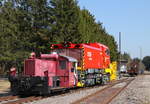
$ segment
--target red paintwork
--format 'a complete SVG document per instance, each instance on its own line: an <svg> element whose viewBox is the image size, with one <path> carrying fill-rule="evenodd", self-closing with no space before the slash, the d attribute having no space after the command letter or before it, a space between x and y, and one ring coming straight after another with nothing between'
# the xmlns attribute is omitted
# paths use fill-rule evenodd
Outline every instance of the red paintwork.
<svg viewBox="0 0 150 104"><path fill-rule="evenodd" d="M25 60L25 62L24 75L29 76L42 76L40 77L47 76L48 78L48 85L52 87L53 85L53 77L58 76L60 79L60 86L58 87L64 87L68 88L74 86L75 86L74 79L74 74L75 73L71 72L72 62L70 62L67 58L60 56L57 54L41 54L41 57L39 58L34 58L36 57L31 58L31 56L29 59ZM66 69L60 69L59 66L59 60L66 60L67 64Z"/></svg>
<svg viewBox="0 0 150 104"><path fill-rule="evenodd" d="M84 69L92 69L90 68L99 69L104 69L109 67L110 61L110 56L106 54L106 50L109 48L104 45L99 43L91 43L89 44L82 44L84 52L83 60L84 64L84 66L83 64Z"/></svg>
<svg viewBox="0 0 150 104"><path fill-rule="evenodd" d="M84 66L83 64L84 69L93 69L91 68L96 69L103 69L103 61L102 50L103 49L94 47L84 44L83 45L84 49L84 53L83 60Z"/></svg>
<svg viewBox="0 0 150 104"><path fill-rule="evenodd" d="M93 68L94 69L104 69L109 67L110 61L110 55L108 55L106 54L106 50L108 50L108 47L102 44L98 43L93 43L77 44L67 43L65 44L70 44L69 47L64 47L64 44L53 44L51 47L51 49L68 49L68 51L66 50L58 54L65 54L67 55L75 58L79 60L78 61L80 65L80 67L82 67L82 65L84 70ZM74 52L76 51L72 52L71 49L80 49L83 51L77 51L80 52L81 56L81 58L76 57L79 55L80 54L76 52L77 55L71 55L71 53L76 53ZM58 46L57 48L53 46Z"/></svg>

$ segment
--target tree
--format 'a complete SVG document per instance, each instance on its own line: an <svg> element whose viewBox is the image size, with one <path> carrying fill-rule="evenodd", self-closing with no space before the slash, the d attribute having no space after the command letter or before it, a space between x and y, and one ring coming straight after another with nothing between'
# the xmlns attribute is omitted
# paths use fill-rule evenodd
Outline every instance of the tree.
<svg viewBox="0 0 150 104"><path fill-rule="evenodd" d="M6 72L11 66L15 64L19 68L23 67L23 60L28 57L31 52L33 51L37 53L43 52L44 53L49 53L50 48L50 44L55 43L67 42L78 43L83 43L98 42L104 44L109 47L111 56L111 60L113 61L117 60L117 55L118 55L116 42L114 39L114 37L107 33L101 22L96 22L94 16L89 11L85 9L81 10L76 0L5 0L2 2L0 2L0 58L0 68L5 69Z"/></svg>
<svg viewBox="0 0 150 104"><path fill-rule="evenodd" d="M52 39L52 37L50 33L50 26L51 22L50 15L50 10L49 6L50 4L46 1L48 0L23 0L18 3L22 6L18 7L18 8L25 14L20 17L21 28L22 26L21 30L25 36L25 37L29 37L28 43L31 43L29 44L28 45L29 49L38 53L41 52L47 52L48 50L47 51L49 45L48 44ZM24 28L25 27L27 28Z"/></svg>
<svg viewBox="0 0 150 104"><path fill-rule="evenodd" d="M146 68L146 70L150 71L150 56L145 56L142 61Z"/></svg>
<svg viewBox="0 0 150 104"><path fill-rule="evenodd" d="M141 60L138 58L134 58L133 61L139 63Z"/></svg>
<svg viewBox="0 0 150 104"><path fill-rule="evenodd" d="M95 25L96 25L94 16L87 10L85 9L81 10L80 11L80 16L79 14L80 23L78 27L79 27L79 31L81 35L83 41L81 42L85 43L96 42L95 37L96 34L94 33L96 32L94 26Z"/></svg>
<svg viewBox="0 0 150 104"><path fill-rule="evenodd" d="M1 6L0 11L0 41L0 50L1 48L0 55L0 62L2 69L8 70L12 65L16 65L19 70L23 65L24 59L27 58L32 51L39 52L48 52L48 51L49 36L50 31L49 29L50 19L47 17L51 17L49 15L49 10L47 0L20 0L9 0L4 2Z"/></svg>
<svg viewBox="0 0 150 104"><path fill-rule="evenodd" d="M52 22L51 29L51 34L53 35L53 39L52 40L56 43L64 42L67 41L75 43L78 43L82 41L82 38L78 30L79 20L78 15L79 17L79 10L80 10L78 6L77 5L77 1L75 0L51 0L50 3L51 5L51 9L50 9L52 17L51 15Z"/></svg>
<svg viewBox="0 0 150 104"><path fill-rule="evenodd" d="M124 60L128 60L126 61L131 60L130 54L125 52L122 54L121 55L121 59Z"/></svg>
<svg viewBox="0 0 150 104"><path fill-rule="evenodd" d="M1 7L0 24L0 43L1 41L0 47L1 51L0 52L0 60L2 69L8 69L11 65L16 63L16 51L18 47L17 42L18 42L18 38L17 35L19 34L19 30L18 26L19 24L16 17L18 11L14 7L14 3L10 1L7 1L9 2L5 2Z"/></svg>

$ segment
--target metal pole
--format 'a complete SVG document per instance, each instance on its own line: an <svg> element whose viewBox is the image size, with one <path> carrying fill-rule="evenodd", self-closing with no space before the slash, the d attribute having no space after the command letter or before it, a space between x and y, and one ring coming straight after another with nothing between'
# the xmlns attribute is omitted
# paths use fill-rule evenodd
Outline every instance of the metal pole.
<svg viewBox="0 0 150 104"><path fill-rule="evenodd" d="M120 68L121 70L121 32L119 32L119 77L121 77Z"/></svg>
<svg viewBox="0 0 150 104"><path fill-rule="evenodd" d="M121 61L121 32L119 32L119 47L120 59Z"/></svg>

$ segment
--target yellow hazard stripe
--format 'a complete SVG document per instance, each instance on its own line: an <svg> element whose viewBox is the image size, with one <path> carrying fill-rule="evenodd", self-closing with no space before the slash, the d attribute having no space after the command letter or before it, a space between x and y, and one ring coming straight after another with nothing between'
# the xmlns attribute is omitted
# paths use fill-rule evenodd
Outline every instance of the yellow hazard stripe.
<svg viewBox="0 0 150 104"><path fill-rule="evenodd" d="M85 55L84 57L85 54L84 47L82 46L83 51L83 55L82 64L82 70L84 70L85 66L84 68L85 62L84 64L85 60L84 61Z"/></svg>
<svg viewBox="0 0 150 104"><path fill-rule="evenodd" d="M77 67L77 70L82 70L82 68L81 67Z"/></svg>

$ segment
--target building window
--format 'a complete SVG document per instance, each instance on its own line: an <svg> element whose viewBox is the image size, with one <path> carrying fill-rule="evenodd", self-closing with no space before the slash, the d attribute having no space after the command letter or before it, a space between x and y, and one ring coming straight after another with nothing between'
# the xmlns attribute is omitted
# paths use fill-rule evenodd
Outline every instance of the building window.
<svg viewBox="0 0 150 104"><path fill-rule="evenodd" d="M62 69L66 69L66 64L67 64L66 60L60 60L59 63L59 68Z"/></svg>

